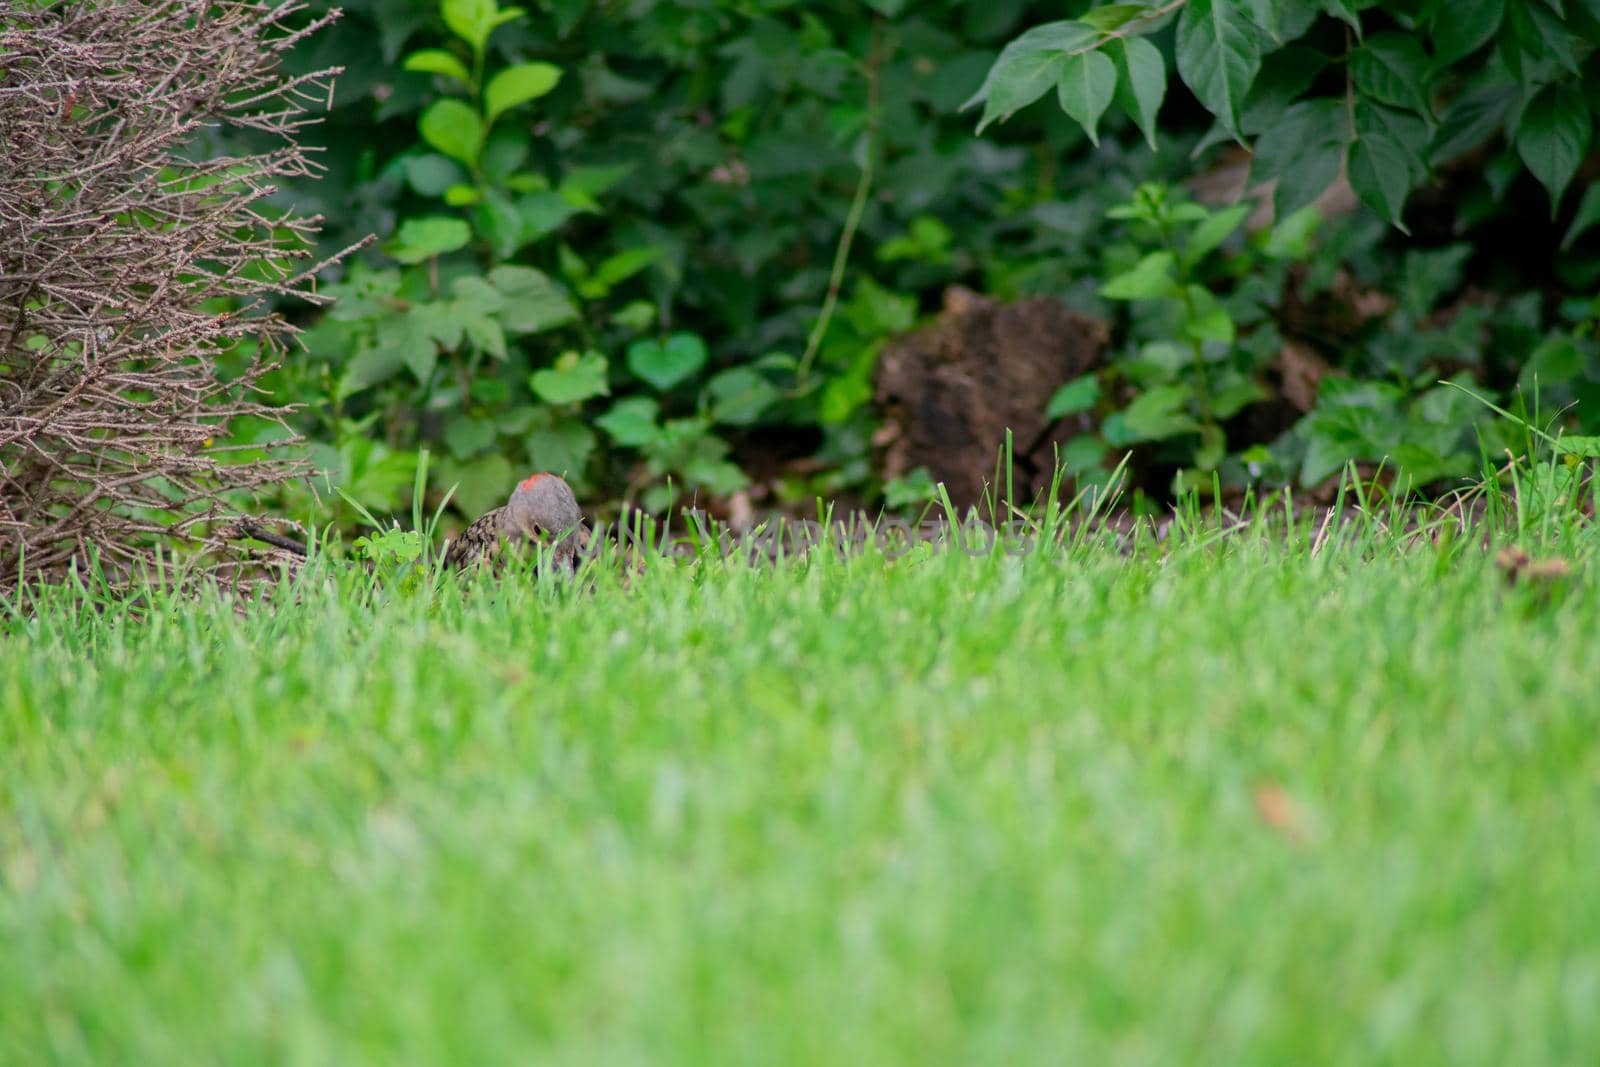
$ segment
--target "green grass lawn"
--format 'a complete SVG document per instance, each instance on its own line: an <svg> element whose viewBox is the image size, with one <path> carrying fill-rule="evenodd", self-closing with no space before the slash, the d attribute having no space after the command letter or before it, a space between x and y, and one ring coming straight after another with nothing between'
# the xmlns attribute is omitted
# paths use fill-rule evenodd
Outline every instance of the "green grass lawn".
<svg viewBox="0 0 1600 1067"><path fill-rule="evenodd" d="M1407 547L1377 539L1284 548L1252 535L1119 552L1086 546L1019 559L946 554L753 568L715 563L654 568L627 590L580 591L516 582L429 597L318 579L244 615L219 602L132 612L61 595L0 641L0 1063L9 1064L1225 1064L1572 1064L1600 1062L1600 595L1585 541L1561 546L1579 572L1554 598L1506 582L1479 547Z"/></svg>

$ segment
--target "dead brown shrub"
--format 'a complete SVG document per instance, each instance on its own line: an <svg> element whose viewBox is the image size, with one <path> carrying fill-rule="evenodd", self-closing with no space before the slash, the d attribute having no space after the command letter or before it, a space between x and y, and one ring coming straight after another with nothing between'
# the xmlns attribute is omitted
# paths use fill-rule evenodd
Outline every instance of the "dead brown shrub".
<svg viewBox="0 0 1600 1067"><path fill-rule="evenodd" d="M259 383L291 343L293 328L263 300L286 295L315 301L311 242L321 218L288 216L267 205L276 180L308 176L316 167L295 141L312 105L324 106L337 69L291 78L280 69L284 52L327 20L291 30L300 0L0 0L0 590L96 561L106 575L131 576L161 552L180 561L179 573L238 564L215 552L239 503L297 470L280 452L230 440L230 426L245 416L282 421ZM271 147L256 154L219 154L217 135L231 130L269 136Z"/></svg>

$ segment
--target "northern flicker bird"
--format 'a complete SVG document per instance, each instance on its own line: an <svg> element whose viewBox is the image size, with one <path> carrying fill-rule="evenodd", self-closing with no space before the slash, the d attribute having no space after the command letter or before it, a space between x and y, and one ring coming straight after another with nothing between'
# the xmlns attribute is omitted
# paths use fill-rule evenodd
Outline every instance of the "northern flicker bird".
<svg viewBox="0 0 1600 1067"><path fill-rule="evenodd" d="M487 512L464 529L447 547L442 561L447 568L459 568L489 560L497 569L509 544L526 543L553 545L552 559L559 569L569 573L576 570L578 554L587 544L589 533L571 488L560 476L547 473L535 473L518 485L505 505Z"/></svg>

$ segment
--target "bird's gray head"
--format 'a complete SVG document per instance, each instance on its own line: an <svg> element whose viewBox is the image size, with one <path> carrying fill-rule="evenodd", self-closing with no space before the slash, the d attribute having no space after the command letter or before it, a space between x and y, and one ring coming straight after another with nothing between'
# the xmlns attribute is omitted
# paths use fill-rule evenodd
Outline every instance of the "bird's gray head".
<svg viewBox="0 0 1600 1067"><path fill-rule="evenodd" d="M506 513L511 529L524 535L559 534L579 524L582 518L576 499L569 485L559 476L547 473L535 473L518 485L509 498Z"/></svg>

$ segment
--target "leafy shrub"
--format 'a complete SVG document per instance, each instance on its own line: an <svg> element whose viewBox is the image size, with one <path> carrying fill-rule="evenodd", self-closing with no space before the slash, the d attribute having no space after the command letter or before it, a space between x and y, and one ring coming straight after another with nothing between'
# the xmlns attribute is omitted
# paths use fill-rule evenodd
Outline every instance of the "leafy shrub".
<svg viewBox="0 0 1600 1067"><path fill-rule="evenodd" d="M883 342L933 309L951 282L1004 298L1041 293L1119 321L1125 341L1115 365L1056 402L1104 416L1068 458L1091 479L1131 447L1166 484L1316 482L1342 462L1386 463L1412 481L1446 479L1478 463L1482 419L1437 393L1439 380L1467 374L1502 401L1536 374L1553 410L1593 388L1593 339L1578 329L1600 267L1588 221L1600 215L1597 193L1567 193L1549 245L1566 235L1572 255L1542 256L1538 277L1495 253L1496 225L1529 247L1525 189L1548 176L1526 106L1545 98L1576 114L1558 71L1594 69L1587 15L1569 12L1551 49L1456 32L1485 21L1554 33L1542 0L1485 1L1457 20L1440 4L1253 3L1073 4L1081 17L1019 32L1032 12L1026 3L642 2L618 19L609 7L571 0L510 12L484 0L350 0L348 20L301 61L348 67L325 137L328 178L292 195L335 219L333 241L374 230L386 235L385 256L353 269L330 288L341 300L272 387L306 403L315 463L365 506L387 508L404 499L419 446L435 446L434 499L455 484L463 513L497 502L515 469L560 468L591 493L608 488L655 508L682 494L720 496L746 483L736 459L791 501L822 493L921 492L873 480L871 374ZM1121 298L1101 288L1160 247L1145 221L1106 216L1153 180L1178 204L1179 181L1228 154L1235 135L1256 142L1254 180L1273 179L1279 227L1266 237L1244 226L1191 265L1173 297ZM1315 412L1273 413L1283 348L1296 344L1363 389L1330 385ZM1347 164L1361 209L1312 229L1301 209ZM1348 303L1352 286L1388 301L1348 330L1295 321L1308 304ZM1232 321L1233 342L1184 336L1178 309L1203 290ZM987 125L977 141L961 104L978 93ZM1419 240L1404 246L1372 218L1403 223ZM1206 31L1228 46L1214 63L1199 46ZM1343 122L1312 128L1336 103ZM1396 173L1417 193L1397 204Z"/></svg>
<svg viewBox="0 0 1600 1067"><path fill-rule="evenodd" d="M1409 485L1432 483L1479 470L1479 448L1494 452L1508 443L1464 394L1439 383L1452 375L1507 390L1541 384L1558 403L1594 396L1595 353L1590 335L1560 328L1588 303L1548 316L1537 293L1463 299L1469 244L1409 248L1387 260L1369 255L1384 238L1356 218L1342 222L1311 270L1285 276L1281 255L1257 255L1287 230L1301 245L1308 206L1344 174L1357 200L1379 218L1409 233L1406 205L1413 189L1442 184L1469 154L1472 177L1445 208L1456 234L1515 211L1506 194L1524 168L1544 186L1553 220L1590 145L1599 69L1600 8L1529 0L1376 4L1332 0L1263 4L1234 0L1095 5L1076 18L1035 26L1006 46L968 106L983 105L979 131L1053 91L1061 111L1094 139L1112 104L1155 146L1172 67L1212 120L1196 149L1234 140L1251 144L1249 184L1268 190L1280 227L1238 254L1210 283L1187 276L1201 264L1174 241L1174 226L1191 225L1204 248L1244 219L1245 206L1213 214L1194 204L1172 204L1153 186L1112 216L1144 223L1156 245L1101 289L1105 296L1165 303L1170 314L1134 331L1142 338L1120 371L1139 387L1134 400L1107 420L1102 432L1110 444L1176 440L1180 482L1203 487L1219 468L1234 484L1264 473L1313 487L1352 461L1387 465ZM1390 306L1344 337L1323 333L1308 339L1332 359L1314 411L1275 442L1229 441L1218 423L1245 402L1280 345L1285 303L1314 297L1355 272ZM1589 185L1548 238L1569 249L1600 219L1600 185ZM1552 281L1587 288L1600 278L1600 262L1593 255L1562 257ZM1217 411L1206 379L1212 366L1230 376ZM1090 401L1086 386L1055 398L1058 411ZM1593 425L1600 412L1584 404L1578 426ZM1244 331L1241 313L1260 323Z"/></svg>

